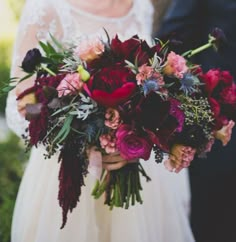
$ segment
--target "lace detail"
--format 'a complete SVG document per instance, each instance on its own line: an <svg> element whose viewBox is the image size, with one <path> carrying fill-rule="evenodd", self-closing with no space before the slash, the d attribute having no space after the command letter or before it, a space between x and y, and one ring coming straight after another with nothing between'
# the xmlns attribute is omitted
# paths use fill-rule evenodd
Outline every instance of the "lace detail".
<svg viewBox="0 0 236 242"><path fill-rule="evenodd" d="M103 17L94 15L75 8L65 0L28 0L24 8L18 29L18 33L13 53L11 75L13 77L21 77L23 74L19 67L24 56L29 49L36 47L39 39L44 41L49 39L49 32L57 38L66 43L80 40L83 37L99 36L105 38L106 36L104 29L104 27L111 37L118 33L121 39L126 39L136 34L150 41L154 10L150 0L134 0L133 5L129 12L125 16L116 18L108 17ZM27 126L27 121L24 120L17 111L16 95L13 91L8 97L6 111L7 121L10 128L19 135L22 134Z"/></svg>

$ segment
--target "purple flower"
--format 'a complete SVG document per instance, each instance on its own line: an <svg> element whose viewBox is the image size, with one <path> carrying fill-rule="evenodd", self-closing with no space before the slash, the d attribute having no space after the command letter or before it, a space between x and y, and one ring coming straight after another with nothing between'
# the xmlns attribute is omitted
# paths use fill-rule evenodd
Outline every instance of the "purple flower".
<svg viewBox="0 0 236 242"><path fill-rule="evenodd" d="M227 44L227 40L225 35L222 29L215 27L217 28L214 28L210 34L210 38L214 38L210 41L212 41L214 49L217 51L222 47Z"/></svg>
<svg viewBox="0 0 236 242"><path fill-rule="evenodd" d="M26 55L22 63L22 66L21 66L24 71L28 73L32 73L41 62L42 58L42 56L39 50L40 49L35 48L30 50L26 53Z"/></svg>

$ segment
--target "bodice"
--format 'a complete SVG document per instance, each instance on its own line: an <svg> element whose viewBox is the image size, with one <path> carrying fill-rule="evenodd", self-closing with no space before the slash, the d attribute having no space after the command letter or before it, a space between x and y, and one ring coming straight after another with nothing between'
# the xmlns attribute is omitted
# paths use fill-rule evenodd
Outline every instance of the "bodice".
<svg viewBox="0 0 236 242"><path fill-rule="evenodd" d="M136 34L150 42L152 28L153 14L153 7L150 0L134 0L132 6L126 15L119 17L108 17L98 16L88 12L86 12L77 8L65 0L42 0L40 1L28 0L25 5L19 25L19 26L13 53L11 73L12 77L24 75L19 67L24 56L28 50L37 46L39 39L43 41L49 40L51 34L64 43L69 42L69 43L78 41L82 38L86 37L90 37L95 35L106 39L105 28L111 38L118 34L121 39L126 39ZM21 117L17 110L16 96L13 90L8 96L6 111L7 122L10 128L19 135L23 133L27 124L23 117Z"/></svg>

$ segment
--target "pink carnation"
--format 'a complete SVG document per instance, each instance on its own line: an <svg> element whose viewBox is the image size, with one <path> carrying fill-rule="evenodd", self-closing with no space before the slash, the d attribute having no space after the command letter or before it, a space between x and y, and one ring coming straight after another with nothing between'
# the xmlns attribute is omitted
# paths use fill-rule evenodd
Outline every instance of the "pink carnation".
<svg viewBox="0 0 236 242"><path fill-rule="evenodd" d="M80 43L78 47L75 50L75 54L80 57L80 59L84 61L89 62L93 60L98 58L104 51L104 45L101 41L100 39L96 38L97 39L87 40L86 40Z"/></svg>
<svg viewBox="0 0 236 242"><path fill-rule="evenodd" d="M99 137L101 147L104 149L107 154L113 153L117 151L116 146L116 137L114 137L112 133L110 134L104 134Z"/></svg>
<svg viewBox="0 0 236 242"><path fill-rule="evenodd" d="M60 83L57 88L58 94L59 97L67 95L71 93L77 93L81 91L83 87L84 82L81 79L79 74L77 73L73 73L71 74L67 74L64 78Z"/></svg>
<svg viewBox="0 0 236 242"><path fill-rule="evenodd" d="M152 67L151 66L147 66L147 64L146 64L142 65L142 66L138 68L139 73L136 76L137 84L140 85L144 82L142 81L144 81L151 77L154 71Z"/></svg>
<svg viewBox="0 0 236 242"><path fill-rule="evenodd" d="M112 129L117 129L121 122L119 113L116 109L112 108L108 108L106 111L105 116L105 124L106 126L111 128Z"/></svg>
<svg viewBox="0 0 236 242"><path fill-rule="evenodd" d="M165 74L170 75L174 75L178 78L183 78L183 74L187 72L188 70L188 68L186 64L186 60L181 56L172 51L168 54L167 59L167 63L164 69Z"/></svg>
<svg viewBox="0 0 236 242"><path fill-rule="evenodd" d="M135 159L140 158L147 160L149 159L152 148L152 144L148 138L149 137L143 137L139 136L132 130L130 125L128 125L122 124L118 129L116 133L117 143L117 147L122 157L127 160L131 160Z"/></svg>

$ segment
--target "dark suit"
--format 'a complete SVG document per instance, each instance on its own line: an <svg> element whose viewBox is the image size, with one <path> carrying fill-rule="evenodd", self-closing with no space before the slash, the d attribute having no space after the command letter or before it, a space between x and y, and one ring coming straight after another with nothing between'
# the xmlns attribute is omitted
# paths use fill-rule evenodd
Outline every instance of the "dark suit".
<svg viewBox="0 0 236 242"><path fill-rule="evenodd" d="M218 141L213 148L212 152L208 154L207 159L202 159L196 158L192 163L190 169L190 178L192 193L192 211L191 218L192 228L197 242L236 242L236 129L235 127L229 146L223 147ZM211 49L200 54L193 59L193 62L201 64L204 70L211 68L218 67L231 72L236 80L236 0L174 0L162 22L161 28L157 34L158 38L164 38L171 35L173 38L182 40L184 44L174 48L181 52L188 49L192 49L207 42L209 32L215 27L219 27L224 31L228 41L227 46L222 49L221 53L216 53Z"/></svg>

